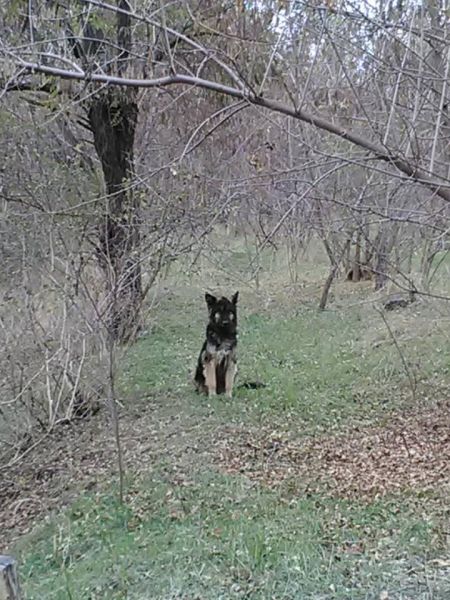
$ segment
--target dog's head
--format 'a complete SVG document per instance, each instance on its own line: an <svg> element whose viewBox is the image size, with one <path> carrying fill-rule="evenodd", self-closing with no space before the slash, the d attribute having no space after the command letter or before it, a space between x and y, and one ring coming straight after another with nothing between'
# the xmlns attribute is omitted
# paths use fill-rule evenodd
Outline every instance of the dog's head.
<svg viewBox="0 0 450 600"><path fill-rule="evenodd" d="M208 293L205 294L205 299L208 307L210 323L215 327L221 330L227 330L232 332L236 330L237 322L237 304L239 292L236 292L230 300L224 297L219 299Z"/></svg>

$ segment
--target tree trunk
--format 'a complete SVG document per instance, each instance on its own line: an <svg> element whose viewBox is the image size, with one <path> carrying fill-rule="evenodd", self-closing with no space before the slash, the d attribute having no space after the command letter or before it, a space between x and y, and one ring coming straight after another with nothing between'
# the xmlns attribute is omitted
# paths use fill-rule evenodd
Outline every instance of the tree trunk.
<svg viewBox="0 0 450 600"><path fill-rule="evenodd" d="M350 255L352 236L352 232L348 232L346 240L345 243L344 264L344 269L345 273L349 273L351 266L351 260Z"/></svg>
<svg viewBox="0 0 450 600"><path fill-rule="evenodd" d="M330 272L325 282L320 301L319 306L319 310L325 310L327 302L330 289L333 282L336 276L338 269L338 265L336 264L331 267Z"/></svg>
<svg viewBox="0 0 450 600"><path fill-rule="evenodd" d="M360 281L361 277L361 228L359 227L357 231L357 235L355 247L355 255L352 270L352 282L356 282Z"/></svg>
<svg viewBox="0 0 450 600"><path fill-rule="evenodd" d="M142 289L140 259L139 202L130 185L134 169L134 159L133 150L138 111L135 93L129 90L124 91L116 89L104 92L93 98L89 107L88 116L93 135L96 150L101 162L107 195L105 214L99 227L99 261L107 277L108 309L106 320L109 332L115 340L123 342L132 338L138 328Z"/></svg>
<svg viewBox="0 0 450 600"><path fill-rule="evenodd" d="M365 264L370 268L375 253L376 253L379 246L382 234L382 225L380 227L372 243L369 238L366 241L366 251Z"/></svg>
<svg viewBox="0 0 450 600"><path fill-rule="evenodd" d="M348 249L351 243L351 239L347 239L347 240L340 255L334 262L331 266L329 274L325 282L320 301L319 306L319 310L325 310L327 303L330 289L333 282L338 272L340 264L345 256Z"/></svg>
<svg viewBox="0 0 450 600"><path fill-rule="evenodd" d="M387 231L386 224L382 223L380 227L379 235L377 235L377 245L375 249L376 256L375 273L375 292L381 289L386 285L389 259L389 255L392 247L389 240L389 232Z"/></svg>
<svg viewBox="0 0 450 600"><path fill-rule="evenodd" d="M405 272L408 274L410 274L412 270L413 257L414 255L415 247L413 235L411 232L411 237L408 241L408 251L406 263L406 267Z"/></svg>
<svg viewBox="0 0 450 600"><path fill-rule="evenodd" d="M381 244L377 256L377 261L375 269L375 292L381 289L387 284L387 271L388 261L386 243L385 239Z"/></svg>
<svg viewBox="0 0 450 600"><path fill-rule="evenodd" d="M372 251L373 253L370 237L370 226L367 220L367 215L364 216L363 234L365 250L364 253L364 265L367 269L370 265L370 263L372 256Z"/></svg>
<svg viewBox="0 0 450 600"><path fill-rule="evenodd" d="M324 237L323 236L322 241L323 243L328 257L332 266L334 266L336 262L334 255L328 240Z"/></svg>

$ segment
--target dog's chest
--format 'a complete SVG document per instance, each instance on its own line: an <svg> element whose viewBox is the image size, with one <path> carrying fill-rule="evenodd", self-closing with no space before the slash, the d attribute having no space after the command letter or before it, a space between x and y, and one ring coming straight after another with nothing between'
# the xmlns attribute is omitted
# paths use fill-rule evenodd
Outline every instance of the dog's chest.
<svg viewBox="0 0 450 600"><path fill-rule="evenodd" d="M207 344L206 350L209 355L215 358L217 363L221 363L228 359L235 352L236 340L223 340L219 342L212 342L208 341Z"/></svg>

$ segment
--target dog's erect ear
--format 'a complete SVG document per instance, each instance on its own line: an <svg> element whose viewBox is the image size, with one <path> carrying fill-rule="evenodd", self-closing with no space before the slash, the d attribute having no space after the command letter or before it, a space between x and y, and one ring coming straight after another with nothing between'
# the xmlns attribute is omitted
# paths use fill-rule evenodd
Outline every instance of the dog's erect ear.
<svg viewBox="0 0 450 600"><path fill-rule="evenodd" d="M205 299L208 306L209 307L213 306L217 301L216 297L208 293L205 293Z"/></svg>
<svg viewBox="0 0 450 600"><path fill-rule="evenodd" d="M232 297L232 302L235 306L237 304L239 293L239 291L237 291Z"/></svg>

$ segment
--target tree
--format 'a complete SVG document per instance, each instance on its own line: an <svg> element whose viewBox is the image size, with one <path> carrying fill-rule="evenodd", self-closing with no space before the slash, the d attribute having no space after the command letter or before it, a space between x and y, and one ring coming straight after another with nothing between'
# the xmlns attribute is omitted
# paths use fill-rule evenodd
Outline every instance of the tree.
<svg viewBox="0 0 450 600"><path fill-rule="evenodd" d="M412 288L413 255L422 252L423 287L433 280L436 253L446 246L449 200L447 100L448 23L439 3L397 5L394 1L372 5L266 2L170 2L109 3L98 0L55 1L1 4L0 80L3 103L0 113L2 182L0 196L6 207L0 244L5 261L2 279L19 308L11 310L0 362L9 379L7 395L39 415L45 429L76 413L82 389L93 388L85 374L88 364L96 380L107 380L98 349L106 338L111 345L133 338L140 324L142 302L156 279L177 257L195 248L190 265L194 265L212 228L218 223L245 239L248 262L248 280L258 285L262 251L288 247L291 283L298 282L302 255L316 237L331 263L320 306L326 307L330 286L341 273L359 280L369 265L378 290L390 282ZM14 340L18 326L25 350Z"/></svg>

